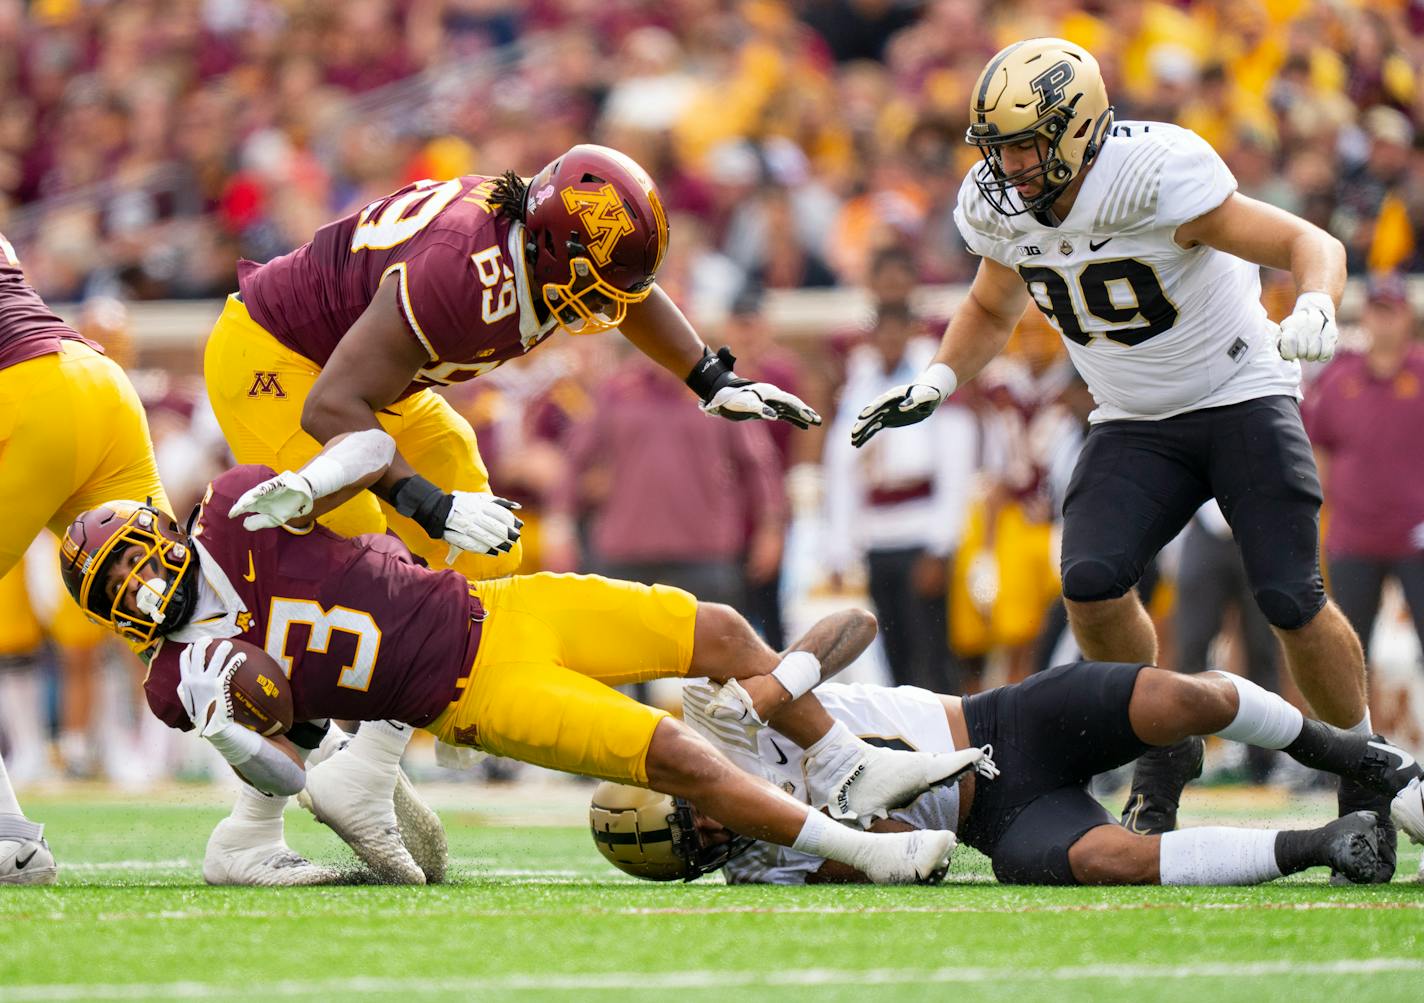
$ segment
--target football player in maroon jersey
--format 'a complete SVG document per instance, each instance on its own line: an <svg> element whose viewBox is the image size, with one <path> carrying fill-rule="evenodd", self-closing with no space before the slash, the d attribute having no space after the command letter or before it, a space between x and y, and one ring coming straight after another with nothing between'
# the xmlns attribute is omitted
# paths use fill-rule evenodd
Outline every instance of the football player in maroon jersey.
<svg viewBox="0 0 1424 1003"><path fill-rule="evenodd" d="M296 470L336 434L383 427L397 442L398 454L381 478L321 519L324 525L347 536L390 529L433 567L446 560L448 544L464 552L452 565L474 581L512 572L519 565L519 525L508 503L492 494L471 426L431 389L476 377L528 352L559 330L588 335L617 328L636 347L689 384L708 413L734 419L783 419L804 428L821 420L813 409L775 386L736 377L729 353L712 354L655 280L670 237L658 191L642 167L614 149L579 144L526 181L513 173L416 182L318 230L311 242L266 264L240 263L239 285L209 337L204 372L214 409L237 462Z"/></svg>
<svg viewBox="0 0 1424 1003"><path fill-rule="evenodd" d="M879 881L926 880L944 868L954 841L948 833L925 832L902 842L835 824L773 786L743 773L678 720L620 694L610 686L660 677L704 675L722 684L714 712L732 719L768 715L850 661L873 637L873 618L856 611L829 617L783 657L769 650L735 611L674 589L585 576L540 574L472 584L456 571L426 569L390 534L341 538L312 520L382 476L396 451L394 441L378 429L337 437L303 470L273 476L269 467L237 467L216 479L186 532L144 505L116 502L82 515L65 536L62 565L67 586L92 617L137 642L152 642L146 693L153 712L175 728L198 729L251 784L276 795L291 795L307 784L299 744L313 744L296 726L285 737L263 738L231 721L224 696L233 666L226 638L237 637L265 648L291 680L295 721L334 718L398 722L428 730L442 740L557 769L635 783L691 800L768 841L819 849L827 857L853 859ZM873 814L979 762L980 749L940 756L876 748L812 715L792 738L806 747L813 797L839 819ZM396 765L406 742L394 738L381 750L388 767Z"/></svg>

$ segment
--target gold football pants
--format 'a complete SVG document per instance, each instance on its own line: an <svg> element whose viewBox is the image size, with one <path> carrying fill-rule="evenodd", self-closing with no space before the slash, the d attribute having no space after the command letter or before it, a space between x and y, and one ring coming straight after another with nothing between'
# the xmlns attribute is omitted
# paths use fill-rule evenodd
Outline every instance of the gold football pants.
<svg viewBox="0 0 1424 1003"><path fill-rule="evenodd" d="M0 536L0 577L10 571L46 525L59 537L80 513L112 499L152 500L160 508L171 513L171 505L159 480L147 420L138 396L120 366L80 341L65 340L59 353L42 356L0 370Z"/></svg>
<svg viewBox="0 0 1424 1003"><path fill-rule="evenodd" d="M476 746L488 752L553 769L643 785L647 783L646 756L655 729L667 713L635 701L610 687L660 678L686 676L692 656L697 600L689 593L665 585L648 586L594 576L541 573L480 583L476 590L487 612L478 652L459 696L427 729L447 744Z"/></svg>
<svg viewBox="0 0 1424 1003"><path fill-rule="evenodd" d="M321 370L314 362L287 348L253 319L243 303L231 295L207 342L204 364L205 382L216 417L238 464L265 464L278 471L298 469L320 451L320 445L300 427L303 405ZM488 471L481 459L472 426L442 397L426 389L397 402L376 415L382 426L395 440L401 455L422 475L445 491L490 491ZM422 527L367 490L317 520L334 531L347 536L391 530L433 568L445 568L449 544L430 538ZM452 566L473 581L512 573L521 562L521 547L517 542L510 553L492 557L461 552Z"/></svg>

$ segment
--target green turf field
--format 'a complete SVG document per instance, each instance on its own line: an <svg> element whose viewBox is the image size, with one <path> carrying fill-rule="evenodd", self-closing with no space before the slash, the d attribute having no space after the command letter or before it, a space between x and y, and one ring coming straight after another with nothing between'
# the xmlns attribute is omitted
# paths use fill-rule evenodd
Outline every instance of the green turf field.
<svg viewBox="0 0 1424 1003"><path fill-rule="evenodd" d="M936 888L730 888L707 880L691 885L649 885L622 879L596 856L584 831L568 825L519 825L497 814L442 810L451 837L452 882L428 888L210 889L201 883L199 867L207 831L224 813L214 802L178 807L72 797L27 801L31 815L45 821L63 872L58 887L0 889L0 1000L430 1000L570 998L841 999L1129 1001L1424 1001L1424 886L1401 881L1386 887L1330 889L1321 872L1257 889L1015 889L993 885L984 858L962 849L948 883ZM290 843L311 856L337 860L344 848L325 830L295 808L287 816ZM1419 850L1409 847L1400 872L1412 877ZM480 791L471 801L497 802L499 793Z"/></svg>

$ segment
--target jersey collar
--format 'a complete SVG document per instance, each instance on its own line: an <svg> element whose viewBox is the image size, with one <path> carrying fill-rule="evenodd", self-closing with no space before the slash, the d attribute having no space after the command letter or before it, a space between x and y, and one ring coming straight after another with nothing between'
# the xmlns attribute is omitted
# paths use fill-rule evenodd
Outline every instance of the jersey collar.
<svg viewBox="0 0 1424 1003"><path fill-rule="evenodd" d="M198 555L200 575L198 583L199 595L193 616L185 626L168 636L181 643L189 643L209 637L218 638L233 637L243 632L238 623L239 615L247 612L245 605L221 567L199 540L193 538L191 542Z"/></svg>

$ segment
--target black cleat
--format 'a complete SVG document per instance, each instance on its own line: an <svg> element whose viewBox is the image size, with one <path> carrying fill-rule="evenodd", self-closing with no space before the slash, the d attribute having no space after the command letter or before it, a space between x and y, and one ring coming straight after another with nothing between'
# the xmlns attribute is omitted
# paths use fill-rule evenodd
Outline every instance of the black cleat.
<svg viewBox="0 0 1424 1003"><path fill-rule="evenodd" d="M1337 875L1355 884L1378 883L1378 876L1382 866L1378 817L1374 812L1360 811L1345 815L1319 830L1323 840L1322 849L1332 868L1332 884Z"/></svg>
<svg viewBox="0 0 1424 1003"><path fill-rule="evenodd" d="M1377 871L1371 883L1387 883L1391 881L1396 868L1397 858L1397 832L1390 818L1391 797L1377 792L1352 780L1341 777L1337 799L1339 813L1342 819L1361 813L1372 813L1375 817ZM1332 871L1331 884L1361 883L1336 867Z"/></svg>
<svg viewBox="0 0 1424 1003"><path fill-rule="evenodd" d="M1190 737L1170 746L1152 748L1137 760L1127 803L1122 814L1122 825L1131 832L1147 836L1176 830L1180 797L1187 783L1201 776L1204 758L1204 740L1199 737Z"/></svg>

